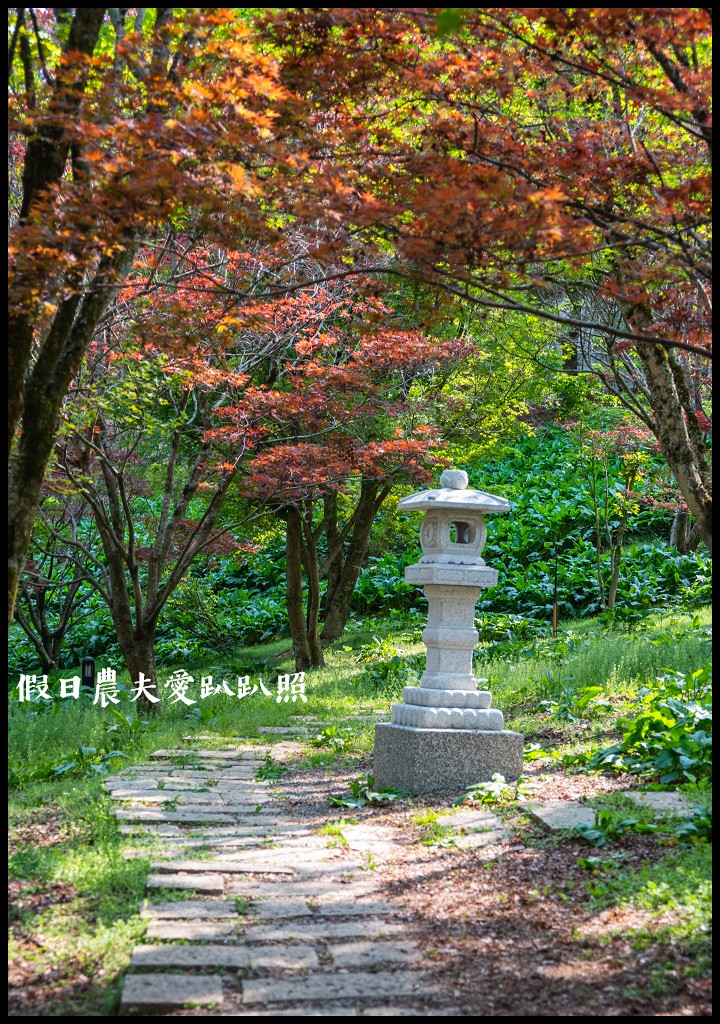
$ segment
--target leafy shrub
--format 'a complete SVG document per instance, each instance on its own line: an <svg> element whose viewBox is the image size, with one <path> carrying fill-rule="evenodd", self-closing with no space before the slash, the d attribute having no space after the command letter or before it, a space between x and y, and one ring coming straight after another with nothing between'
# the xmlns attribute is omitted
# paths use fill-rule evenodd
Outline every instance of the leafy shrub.
<svg viewBox="0 0 720 1024"><path fill-rule="evenodd" d="M353 680L355 686L367 686L375 693L399 697L405 686L417 685L424 668L425 660L424 656L404 656L396 655L388 660L374 663Z"/></svg>
<svg viewBox="0 0 720 1024"><path fill-rule="evenodd" d="M361 807L369 804L374 805L391 803L410 795L387 787L378 790L374 789L374 776L369 774L349 783L350 795L343 795L333 794L328 798L331 805L346 807Z"/></svg>
<svg viewBox="0 0 720 1024"><path fill-rule="evenodd" d="M579 764L586 770L601 770L609 768L645 776L659 776L659 781L665 784L695 782L710 775L712 767L712 732L711 667L705 666L690 674L670 673L664 675L639 691L641 711L636 718L620 720L625 730L620 743L587 754L569 756L565 762Z"/></svg>
<svg viewBox="0 0 720 1024"><path fill-rule="evenodd" d="M575 830L579 836L597 848L603 847L610 841L620 838L628 831L636 832L658 832L657 824L643 821L637 818L618 820L610 810L596 810L594 824L580 824Z"/></svg>
<svg viewBox="0 0 720 1024"><path fill-rule="evenodd" d="M417 597L417 588L406 583L404 577L404 568L418 559L421 553L419 549L401 554L387 552L381 557L369 557L367 565L361 572L356 585L352 600L352 608L357 614L382 613L392 610L409 610L415 605Z"/></svg>

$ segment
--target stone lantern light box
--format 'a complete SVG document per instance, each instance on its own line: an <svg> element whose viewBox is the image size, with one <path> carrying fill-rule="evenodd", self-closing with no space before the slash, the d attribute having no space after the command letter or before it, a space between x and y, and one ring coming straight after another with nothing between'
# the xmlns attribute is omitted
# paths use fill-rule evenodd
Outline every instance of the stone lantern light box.
<svg viewBox="0 0 720 1024"><path fill-rule="evenodd" d="M442 475L440 489L422 491L399 501L401 510L425 512L419 535L423 554L419 562L406 568L405 581L423 586L428 603L428 621L422 636L427 649L426 669L418 686L404 687L402 704L393 705L391 722L376 725L374 775L376 788L389 787L413 793L453 792L490 779L497 772L512 780L521 775L523 764L523 735L504 730L502 711L491 708L491 692L479 689L472 667L472 655L479 636L474 627L475 605L482 589L496 586L498 574L481 558L486 539L485 514L509 511L509 503L503 498L467 488L468 475L462 470L446 470Z"/></svg>

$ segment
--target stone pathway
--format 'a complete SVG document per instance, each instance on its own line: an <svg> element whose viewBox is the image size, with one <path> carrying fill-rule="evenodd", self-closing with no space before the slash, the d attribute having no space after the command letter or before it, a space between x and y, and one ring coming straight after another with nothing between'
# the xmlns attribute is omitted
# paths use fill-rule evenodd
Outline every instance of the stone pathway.
<svg viewBox="0 0 720 1024"><path fill-rule="evenodd" d="M172 1013L221 1016L406 1016L462 1015L435 976L424 970L423 957L413 935L413 921L384 899L371 865L396 860L415 863L420 871L444 852L411 839L408 830L374 821L338 824L338 810L328 807L327 820L336 823L332 835L323 834L316 816L312 826L300 816L302 799L285 796L280 781L255 778L270 751L275 761L302 751L302 745L287 740L266 747L252 741L211 750L208 736L185 737L186 749L154 751L151 765L126 769L105 780L122 833L136 840L125 856L150 857L145 941L134 949L121 1000L120 1014L165 1015ZM457 807L434 817L441 845L482 850L482 857L491 859L507 848L508 834L498 816L486 809ZM523 808L550 831L594 821L594 811L585 803L566 801L529 801ZM625 793L658 813L689 814L691 806L680 794ZM300 788L309 798L321 783L310 781ZM205 749L193 749L192 743L205 743Z"/></svg>
<svg viewBox="0 0 720 1024"><path fill-rule="evenodd" d="M147 923L146 941L134 949L121 1000L120 1014L163 1015L175 1012L235 1016L459 1015L423 968L422 956L412 936L412 924L382 898L367 866L368 856L398 849L398 838L378 827L348 825L343 831L348 846L329 847L328 837L292 815L277 783L254 779L270 748L250 744L221 750L156 750L148 767L126 769L105 780L123 833L135 837L138 843L127 855L151 856L147 907L141 912ZM500 836L498 820L482 811L482 821L462 822L462 814L450 815L459 835ZM272 749L274 759L294 745L275 744Z"/></svg>

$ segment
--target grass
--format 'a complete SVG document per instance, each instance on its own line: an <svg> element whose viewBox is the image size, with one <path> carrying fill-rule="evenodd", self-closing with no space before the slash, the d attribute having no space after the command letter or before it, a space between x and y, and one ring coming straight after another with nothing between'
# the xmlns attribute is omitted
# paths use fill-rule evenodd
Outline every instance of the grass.
<svg viewBox="0 0 720 1024"><path fill-rule="evenodd" d="M320 833L328 837L328 847L348 847L349 843L343 834L343 828L349 825L357 824L357 819L349 819L341 818L335 821L328 822L320 829Z"/></svg>
<svg viewBox="0 0 720 1024"><path fill-rule="evenodd" d="M654 925L635 929L630 937L637 948L642 949L654 942L668 943L682 941L684 945L690 944L700 960L710 963L712 904L712 849L709 843L701 843L691 847L681 846L672 848L660 859L629 871L620 863L609 858L600 874L585 883L590 908L600 910L612 906L629 907L650 912L655 921Z"/></svg>
<svg viewBox="0 0 720 1024"><path fill-rule="evenodd" d="M31 964L33 972L44 976L48 990L58 987L54 1012L61 1016L111 1014L118 1002L121 981L134 945L143 937L145 925L138 915L149 868L146 859L125 860L109 802L95 780L72 785L35 784L19 798L11 799L9 811L14 850L8 863L12 890L10 959Z"/></svg>

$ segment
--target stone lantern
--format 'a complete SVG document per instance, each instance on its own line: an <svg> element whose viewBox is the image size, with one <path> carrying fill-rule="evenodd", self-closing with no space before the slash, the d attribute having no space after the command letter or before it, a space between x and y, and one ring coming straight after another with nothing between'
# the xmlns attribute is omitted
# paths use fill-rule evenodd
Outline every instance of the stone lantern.
<svg viewBox="0 0 720 1024"><path fill-rule="evenodd" d="M472 655L479 636L474 627L475 606L481 590L497 585L497 571L487 566L481 556L486 538L485 514L509 511L509 504L505 499L467 488L468 475L462 470L446 470L441 477L441 489L423 491L400 500L400 509L425 512L420 531L422 559L405 569L405 581L423 586L428 603L428 622L422 636L427 648L426 669L418 686L404 687L402 704L394 704L390 723L377 724L375 736L374 787L389 787L413 793L454 792L491 778L497 772L512 780L521 775L523 764L523 735L503 729L503 712L491 708L491 693L480 689L472 671Z"/></svg>

